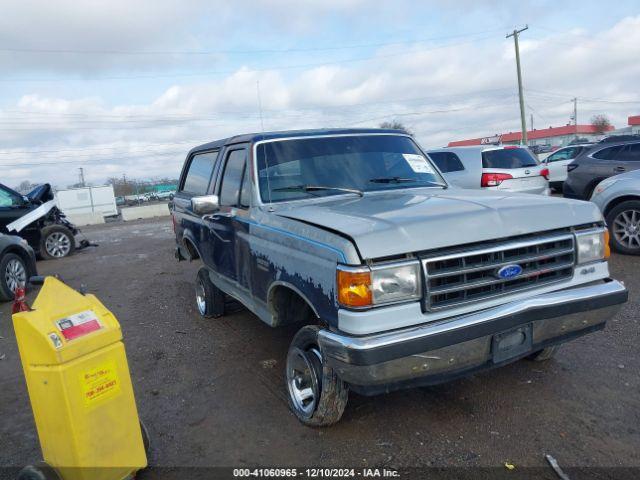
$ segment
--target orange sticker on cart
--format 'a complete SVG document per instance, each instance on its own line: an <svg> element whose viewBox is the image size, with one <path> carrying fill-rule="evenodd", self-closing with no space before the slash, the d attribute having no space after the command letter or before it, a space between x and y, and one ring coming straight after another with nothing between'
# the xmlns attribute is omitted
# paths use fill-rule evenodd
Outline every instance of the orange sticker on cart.
<svg viewBox="0 0 640 480"><path fill-rule="evenodd" d="M102 401L114 397L120 393L120 379L117 372L117 367L114 361L107 361L81 374L80 378L81 390L83 396L83 400L86 406L92 406Z"/></svg>

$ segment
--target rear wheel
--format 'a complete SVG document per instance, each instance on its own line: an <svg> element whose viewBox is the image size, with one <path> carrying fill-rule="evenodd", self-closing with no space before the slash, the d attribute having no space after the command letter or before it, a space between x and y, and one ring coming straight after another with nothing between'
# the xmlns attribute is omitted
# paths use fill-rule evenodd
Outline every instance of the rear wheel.
<svg viewBox="0 0 640 480"><path fill-rule="evenodd" d="M75 239L73 233L67 227L60 225L51 225L42 229L40 247L40 254L45 259L49 259L62 258L71 255L75 249Z"/></svg>
<svg viewBox="0 0 640 480"><path fill-rule="evenodd" d="M211 282L209 273L206 267L201 267L198 272L196 282L196 304L200 315L206 318L216 318L221 317L224 313L224 293Z"/></svg>
<svg viewBox="0 0 640 480"><path fill-rule="evenodd" d="M348 399L348 387L323 360L318 344L317 338L320 328L316 326L306 326L298 331L291 343L287 356L285 378L290 408L299 420L306 425L315 426L328 426L339 421L345 409Z"/></svg>
<svg viewBox="0 0 640 480"><path fill-rule="evenodd" d="M26 286L27 278L27 267L25 262L19 255L12 253L7 253L0 261L0 300L8 301L13 299L15 291L18 287L22 287Z"/></svg>
<svg viewBox="0 0 640 480"><path fill-rule="evenodd" d="M624 254L640 255L640 201L636 200L630 200L622 203L613 208L608 214L606 219L608 227L610 231L610 242L613 249Z"/></svg>
<svg viewBox="0 0 640 480"><path fill-rule="evenodd" d="M559 345L553 345L555 346L548 347L538 351L526 357L529 360L540 362L549 360L549 359L553 358L560 347Z"/></svg>

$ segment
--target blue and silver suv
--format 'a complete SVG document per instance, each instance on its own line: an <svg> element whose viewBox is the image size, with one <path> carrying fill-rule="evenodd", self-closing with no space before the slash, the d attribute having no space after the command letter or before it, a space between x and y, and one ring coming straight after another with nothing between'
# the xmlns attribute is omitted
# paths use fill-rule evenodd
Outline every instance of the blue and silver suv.
<svg viewBox="0 0 640 480"><path fill-rule="evenodd" d="M291 343L286 362L286 386L292 410L306 425L327 425L340 420L350 389L363 394L375 394L414 385L432 384L527 357L547 360L561 343L602 328L628 296L624 286L609 277L607 240L602 215L592 203L500 191L466 190L450 186L411 136L397 130L317 130L242 135L198 146L189 152L171 208L176 234L177 258L202 261L196 283L196 302L202 316L223 316L225 295L235 298L270 326L301 325Z"/></svg>

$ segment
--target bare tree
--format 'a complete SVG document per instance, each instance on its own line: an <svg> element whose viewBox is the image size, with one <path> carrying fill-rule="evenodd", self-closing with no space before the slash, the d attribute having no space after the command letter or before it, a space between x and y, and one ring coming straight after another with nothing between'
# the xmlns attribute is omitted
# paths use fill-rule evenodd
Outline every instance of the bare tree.
<svg viewBox="0 0 640 480"><path fill-rule="evenodd" d="M611 123L609 119L606 115L602 114L598 114L591 117L591 124L595 129L597 134L602 134L608 131L611 127Z"/></svg>
<svg viewBox="0 0 640 480"><path fill-rule="evenodd" d="M399 120L395 119L390 121L385 121L381 123L380 123L379 127L385 129L394 129L403 131L410 135L413 135L413 132L401 122Z"/></svg>

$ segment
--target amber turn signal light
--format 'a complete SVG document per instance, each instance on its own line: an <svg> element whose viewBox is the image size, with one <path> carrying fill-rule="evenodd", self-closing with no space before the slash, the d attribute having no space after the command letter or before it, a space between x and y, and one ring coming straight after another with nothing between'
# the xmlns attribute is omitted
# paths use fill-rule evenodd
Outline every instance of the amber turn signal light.
<svg viewBox="0 0 640 480"><path fill-rule="evenodd" d="M372 305L371 276L370 271L359 271L337 270L337 291L338 301L341 305L349 307L364 307Z"/></svg>
<svg viewBox="0 0 640 480"><path fill-rule="evenodd" d="M611 253L610 242L610 233L608 229L604 229L604 257L605 259L610 257Z"/></svg>

